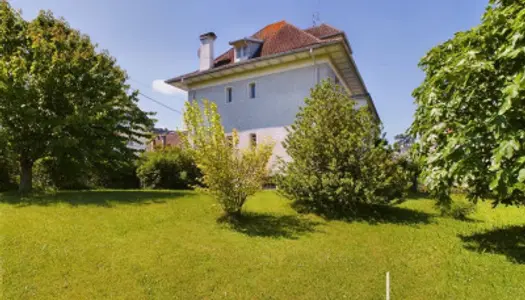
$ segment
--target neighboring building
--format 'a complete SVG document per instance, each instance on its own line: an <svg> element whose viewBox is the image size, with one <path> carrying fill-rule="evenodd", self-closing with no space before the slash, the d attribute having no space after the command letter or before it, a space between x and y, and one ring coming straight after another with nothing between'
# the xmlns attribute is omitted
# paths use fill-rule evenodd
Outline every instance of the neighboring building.
<svg viewBox="0 0 525 300"><path fill-rule="evenodd" d="M175 131L171 131L166 129L155 128L153 133L154 133L152 140L147 144L147 151L152 151L159 148L181 146L182 142L179 132Z"/></svg>
<svg viewBox="0 0 525 300"><path fill-rule="evenodd" d="M232 48L217 57L214 56L214 42L217 38L213 31L200 36L201 45L199 51L199 70L185 75L166 80L166 83L187 91L189 99L207 99L216 103L226 131L230 132L235 128L240 132L240 148L262 141L268 136L276 142L271 163L275 162L276 156L287 158L286 152L281 143L286 135L286 127L292 124L299 109L304 103L304 99L309 96L311 88L324 79L330 79L339 84L357 101L359 106L367 105L379 121L374 104L360 75L352 56L352 50L344 32L325 24L302 30L284 21L268 25L253 35L230 42Z"/></svg>

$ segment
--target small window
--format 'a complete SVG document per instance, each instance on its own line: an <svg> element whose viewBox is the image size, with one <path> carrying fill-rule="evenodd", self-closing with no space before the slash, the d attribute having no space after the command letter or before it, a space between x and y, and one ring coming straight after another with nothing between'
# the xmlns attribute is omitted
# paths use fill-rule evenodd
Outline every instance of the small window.
<svg viewBox="0 0 525 300"><path fill-rule="evenodd" d="M250 83L249 86L249 98L253 98L252 99L256 97L256 84L254 83Z"/></svg>
<svg viewBox="0 0 525 300"><path fill-rule="evenodd" d="M253 134L250 134L250 146L255 147L257 146L257 137L255 133L251 133Z"/></svg>
<svg viewBox="0 0 525 300"><path fill-rule="evenodd" d="M232 87L227 87L226 90L226 101L227 103L231 103L233 99L232 98Z"/></svg>

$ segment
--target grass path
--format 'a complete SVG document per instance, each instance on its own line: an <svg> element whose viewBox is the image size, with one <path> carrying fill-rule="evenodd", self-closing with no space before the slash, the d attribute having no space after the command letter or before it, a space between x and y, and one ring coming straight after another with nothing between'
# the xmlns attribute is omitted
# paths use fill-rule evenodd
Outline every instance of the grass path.
<svg viewBox="0 0 525 300"><path fill-rule="evenodd" d="M297 215L285 200L268 190L248 201L243 219L234 225L218 222L221 210L210 197L191 192L155 191L97 191L93 192L67 192L40 198L31 204L18 203L14 197L0 194L0 274L2 299L301 299L384 299L384 272L391 272L392 299L519 299L525 297L525 212L524 208L500 207L494 210L487 204L480 204L471 222L436 217L431 200L413 199L383 212L380 218L353 222L329 221L311 215L305 216Z"/></svg>

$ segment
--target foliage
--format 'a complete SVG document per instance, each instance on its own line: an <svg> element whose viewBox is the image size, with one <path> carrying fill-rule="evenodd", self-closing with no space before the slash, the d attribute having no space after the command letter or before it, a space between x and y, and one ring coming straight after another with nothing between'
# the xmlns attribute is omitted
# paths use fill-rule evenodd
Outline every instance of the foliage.
<svg viewBox="0 0 525 300"><path fill-rule="evenodd" d="M119 163L107 163L103 164L102 168L93 170L93 178L91 182L93 187L115 189L136 189L140 188L140 180L137 173L137 166L138 158L137 160L127 161L116 161Z"/></svg>
<svg viewBox="0 0 525 300"><path fill-rule="evenodd" d="M448 216L458 220L468 220L468 217L476 212L477 207L475 203L469 202L464 202L454 201L449 209L441 207L441 211L440 212L442 216Z"/></svg>
<svg viewBox="0 0 525 300"><path fill-rule="evenodd" d="M426 74L425 80L413 93L417 107L411 134L419 136L419 148L425 183L440 205L450 207L450 191L453 186L463 186L471 200L494 198L494 204L525 204L525 104L525 14L525 0L493 0L483 17L482 24L470 30L456 34L454 38L432 49L419 63Z"/></svg>
<svg viewBox="0 0 525 300"><path fill-rule="evenodd" d="M399 134L394 137L395 142L394 143L394 149L401 154L404 154L409 152L413 146L415 142L415 139L410 134L402 133L404 134Z"/></svg>
<svg viewBox="0 0 525 300"><path fill-rule="evenodd" d="M204 100L202 111L197 101L186 103L186 110L184 116L184 120L187 130L186 147L191 150L199 168L203 174L201 182L205 186L204 190L213 195L219 202L225 212L229 215L239 215L247 198L261 189L268 174L268 162L273 150L273 142L264 142L241 150L238 146L239 138L237 131L233 129L231 142L227 137L221 124L221 119L215 103Z"/></svg>
<svg viewBox="0 0 525 300"><path fill-rule="evenodd" d="M137 91L131 91L126 83L127 77L126 73L116 65L116 61L105 51L99 52L87 36L73 29L62 19L55 18L51 12L41 12L33 21L27 22L4 1L0 1L0 126L5 131L13 152L17 154L20 165L20 191L29 191L32 186L32 169L35 162L42 157L60 157L63 153L67 153L78 161L89 161L95 164L114 158L129 160L134 159L134 152L127 147L128 141L135 141L149 131L153 124L148 115L138 107Z"/></svg>
<svg viewBox="0 0 525 300"><path fill-rule="evenodd" d="M190 152L180 147L166 147L154 151L146 152L141 157L137 171L142 187L146 188L161 189L186 189L195 186L201 176L200 171L197 167L195 162Z"/></svg>
<svg viewBox="0 0 525 300"><path fill-rule="evenodd" d="M394 141L393 150L395 151L394 155L397 162L403 169L409 177L411 182L411 192L419 192L419 183L421 170L419 154L417 150L416 143L414 137L407 133L402 133L404 134L399 134L394 137L395 143Z"/></svg>
<svg viewBox="0 0 525 300"><path fill-rule="evenodd" d="M356 109L356 103L338 86L325 81L312 90L310 98L305 99L305 106L301 108L283 144L292 161L282 164L278 187L280 191L303 206L322 213L331 213L352 210L360 203L388 203L396 198L404 196L408 183L408 176L394 159L392 150L380 136L380 126L366 107Z"/></svg>
<svg viewBox="0 0 525 300"><path fill-rule="evenodd" d="M15 176L17 172L16 168L15 157L14 153L11 150L7 142L7 138L2 130L0 128L0 191L10 190L16 188L16 183Z"/></svg>
<svg viewBox="0 0 525 300"><path fill-rule="evenodd" d="M122 161L118 159L112 160L111 162L105 161L93 164L87 161L80 161L67 155L59 157L45 157L37 160L34 165L33 170L34 174L33 178L34 184L39 190L47 190L51 189L66 190L76 190L98 188L118 188L122 189L139 188L140 184L136 174L136 170L135 161Z"/></svg>

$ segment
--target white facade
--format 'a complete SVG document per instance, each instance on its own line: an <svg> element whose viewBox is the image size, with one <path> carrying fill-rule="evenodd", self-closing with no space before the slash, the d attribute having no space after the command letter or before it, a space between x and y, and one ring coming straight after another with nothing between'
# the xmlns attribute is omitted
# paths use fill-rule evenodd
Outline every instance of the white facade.
<svg viewBox="0 0 525 300"><path fill-rule="evenodd" d="M216 103L226 132L230 132L235 128L240 134L240 148L249 147L253 134L256 135L257 142L260 143L269 138L274 141L275 145L270 165L275 167L278 157L289 159L282 144L286 136L286 127L293 123L300 107L304 105L304 99L309 97L311 89L323 79L335 80L337 76L330 63L311 60L305 63L290 66L262 74L256 72L248 73L244 76L222 82L214 82L204 85L191 87L189 91L189 98L201 101L205 99ZM250 98L250 84L255 84L255 98ZM366 105L366 100L359 100L358 105ZM231 89L231 103L228 98L228 89Z"/></svg>

